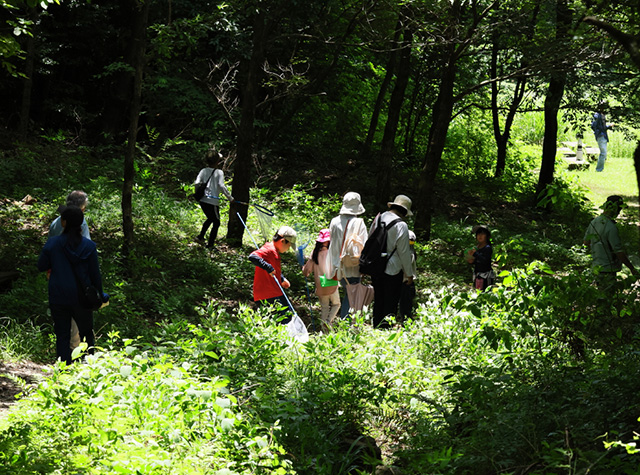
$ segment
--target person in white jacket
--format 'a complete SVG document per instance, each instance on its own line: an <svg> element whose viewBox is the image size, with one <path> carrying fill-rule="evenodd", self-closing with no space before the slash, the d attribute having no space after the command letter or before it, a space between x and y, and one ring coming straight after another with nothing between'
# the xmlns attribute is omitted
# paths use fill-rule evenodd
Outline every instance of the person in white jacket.
<svg viewBox="0 0 640 475"><path fill-rule="evenodd" d="M360 283L361 279L359 264L348 262L352 259L344 259L345 241L349 239L350 235L355 233L354 237L364 245L368 237L367 228L363 219L358 216L364 213L365 209L361 203L360 193L349 192L344 195L340 214L331 221L329 229L331 238L326 267L328 276L340 281L344 293L340 311L341 318L346 318L350 308L346 286L350 284Z"/></svg>
<svg viewBox="0 0 640 475"><path fill-rule="evenodd" d="M228 190L224 183L224 174L222 170L218 168L222 155L217 150L210 150L206 156L208 167L203 168L199 173L194 184L206 183L204 196L198 201L206 217L206 219L202 226L200 234L196 238L197 241L204 242L207 230L211 227L211 231L207 243L207 248L213 248L217 235L220 224L219 203L219 199L220 193L223 193L230 202L235 200Z"/></svg>

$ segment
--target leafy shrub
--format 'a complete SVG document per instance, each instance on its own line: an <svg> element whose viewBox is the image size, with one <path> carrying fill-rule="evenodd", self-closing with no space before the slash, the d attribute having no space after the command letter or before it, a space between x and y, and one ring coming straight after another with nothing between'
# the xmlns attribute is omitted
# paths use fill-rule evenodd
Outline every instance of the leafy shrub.
<svg viewBox="0 0 640 475"><path fill-rule="evenodd" d="M58 468L66 472L117 473L129 474L148 473L254 473L258 469L283 474L291 472L283 451L276 441L278 426L259 426L246 419L238 408L236 398L228 392L225 378L212 377L208 382L200 382L190 373L188 364L176 364L160 351L152 351L126 341L124 349L118 352L100 352L85 357L85 364L75 366L68 371L61 363L53 373L21 407L21 412L13 412L0 433L1 460L4 467L17 474L31 473L35 470Z"/></svg>

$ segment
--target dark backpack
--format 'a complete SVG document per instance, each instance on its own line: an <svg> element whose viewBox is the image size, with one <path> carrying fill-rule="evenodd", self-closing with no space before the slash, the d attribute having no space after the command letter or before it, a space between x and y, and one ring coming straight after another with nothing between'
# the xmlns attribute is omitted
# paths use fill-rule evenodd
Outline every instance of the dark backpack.
<svg viewBox="0 0 640 475"><path fill-rule="evenodd" d="M213 175L215 171L215 169L211 174L209 178L206 182L196 184L195 186L195 190L194 197L196 201L199 201L204 197L206 188Z"/></svg>
<svg viewBox="0 0 640 475"><path fill-rule="evenodd" d="M359 266L360 273L372 276L377 276L384 273L388 261L394 253L396 249L391 252L391 254L387 254L387 235L390 228L402 220L400 217L387 224L383 223L381 219L381 215L377 216L378 224L369 236L360 255Z"/></svg>

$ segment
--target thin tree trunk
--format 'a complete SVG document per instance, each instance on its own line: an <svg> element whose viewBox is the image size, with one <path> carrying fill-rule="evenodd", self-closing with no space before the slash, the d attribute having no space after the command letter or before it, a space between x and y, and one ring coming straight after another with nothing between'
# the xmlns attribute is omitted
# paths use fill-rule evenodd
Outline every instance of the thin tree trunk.
<svg viewBox="0 0 640 475"><path fill-rule="evenodd" d="M390 51L385 74L378 93L372 114L368 131L362 151L363 158L368 158L372 147L375 134L378 124L379 117L382 109L388 88L395 72L397 54L398 42L401 31L401 21L399 18Z"/></svg>
<svg viewBox="0 0 640 475"><path fill-rule="evenodd" d="M552 74L545 99L545 108L544 112L545 124L545 129L542 156L542 160L537 187L537 197L540 198L542 192L554 181L555 159L557 147L558 115L565 88L567 75L565 71L558 71ZM571 24L571 11L568 7L567 0L558 0L556 6L557 10L556 27L556 38L560 41L565 41L568 37Z"/></svg>
<svg viewBox="0 0 640 475"><path fill-rule="evenodd" d="M557 148L558 114L563 96L566 80L565 74L551 78L545 100L544 112L545 128L542 155L542 159L537 188L537 194L540 198L540 193L546 189L547 185L551 184L554 178L555 160Z"/></svg>
<svg viewBox="0 0 640 475"><path fill-rule="evenodd" d="M419 180L419 186L418 197L414 201L416 209L415 228L416 233L423 239L428 240L430 236L434 199L435 182L446 143L446 139L454 105L454 83L456 76L456 66L453 52L451 52L449 63L440 80L439 93L433 109L432 126L430 130L429 142Z"/></svg>
<svg viewBox="0 0 640 475"><path fill-rule="evenodd" d="M23 89L20 116L19 131L20 136L24 139L27 135L30 116L31 102L33 83L33 78L35 67L35 45L37 32L33 30L31 35L27 35L25 71L25 77L23 85ZM37 19L38 15L35 8L30 8L30 17L34 25L38 24Z"/></svg>
<svg viewBox="0 0 640 475"><path fill-rule="evenodd" d="M410 73L412 33L409 29L405 29L403 35L403 43L395 85L390 100L387 120L381 146L381 150L378 167L378 174L376 194L376 203L379 210L384 210L386 202L390 199L390 194L393 160L395 149L395 141L403 103Z"/></svg>
<svg viewBox="0 0 640 475"><path fill-rule="evenodd" d="M640 189L640 141L639 141L635 150L634 155L634 163L636 174L636 179L638 186L639 191ZM639 216L640 218L640 206L638 209ZM640 234L640 226L638 226L638 230ZM640 203L640 196L639 198L639 205ZM639 246L639 253L640 251L640 244Z"/></svg>
<svg viewBox="0 0 640 475"><path fill-rule="evenodd" d="M264 59L264 39L266 31L265 18L265 13L261 11L255 15L253 23L253 36L252 53L247 66L246 80L243 90L241 110L241 117L237 137L237 156L234 169L232 192L236 201L249 202L250 196L250 172L252 165L253 148L255 132L254 124L260 84L260 72ZM236 203L230 205L227 239L230 245L239 247L242 243L244 228L238 214L246 224L248 210L247 206Z"/></svg>
<svg viewBox="0 0 640 475"><path fill-rule="evenodd" d="M129 117L129 126L127 146L124 164L124 173L122 199L121 208L122 206L123 230L124 237L123 244L123 255L128 258L133 247L134 235L134 228L132 214L132 197L134 178L134 162L136 146L136 141L141 103L146 35L150 2L149 0L136 3L133 37L133 65L134 69L133 92Z"/></svg>

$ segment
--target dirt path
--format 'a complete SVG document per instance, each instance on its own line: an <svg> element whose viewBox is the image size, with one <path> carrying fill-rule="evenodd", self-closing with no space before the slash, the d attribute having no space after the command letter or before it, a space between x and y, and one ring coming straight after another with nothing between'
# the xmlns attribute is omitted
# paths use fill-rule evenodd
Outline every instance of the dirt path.
<svg viewBox="0 0 640 475"><path fill-rule="evenodd" d="M20 393L30 388L34 388L43 377L48 367L28 361L14 363L4 362L0 362L0 418L4 417L16 402L15 396Z"/></svg>

